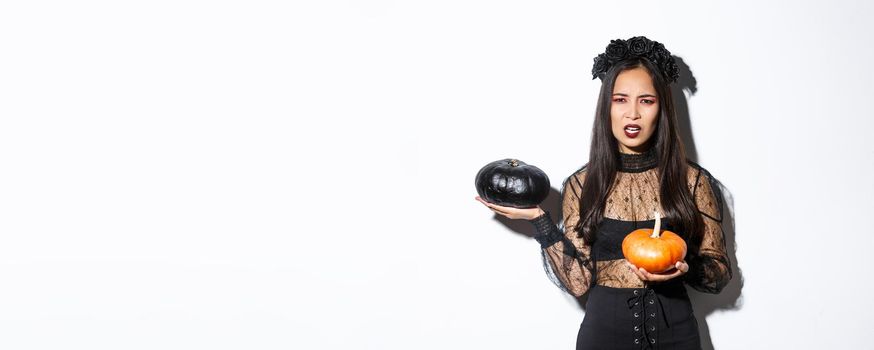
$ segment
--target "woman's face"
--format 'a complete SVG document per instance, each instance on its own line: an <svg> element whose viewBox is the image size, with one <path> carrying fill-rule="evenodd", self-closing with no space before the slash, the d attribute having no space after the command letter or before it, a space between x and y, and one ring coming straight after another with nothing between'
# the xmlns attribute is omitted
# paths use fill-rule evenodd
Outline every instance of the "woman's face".
<svg viewBox="0 0 874 350"><path fill-rule="evenodd" d="M640 153L648 149L649 145L647 142L651 139L656 127L659 113L659 100L654 89L652 79L644 68L639 67L621 72L617 77L612 95L611 112L611 123L613 135L617 139L621 153Z"/></svg>

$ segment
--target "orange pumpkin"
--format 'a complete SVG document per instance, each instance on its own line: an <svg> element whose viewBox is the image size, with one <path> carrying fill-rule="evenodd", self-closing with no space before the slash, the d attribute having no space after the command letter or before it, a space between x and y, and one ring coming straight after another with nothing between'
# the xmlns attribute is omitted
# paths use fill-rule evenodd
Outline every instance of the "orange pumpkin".
<svg viewBox="0 0 874 350"><path fill-rule="evenodd" d="M674 267L677 262L684 259L687 251L687 247L685 241L678 235L670 231L664 230L660 230L661 222L659 214L656 213L655 229L638 229L628 234L623 240L622 247L623 253L626 259L638 268L644 268L647 272L654 273L659 273L664 272Z"/></svg>

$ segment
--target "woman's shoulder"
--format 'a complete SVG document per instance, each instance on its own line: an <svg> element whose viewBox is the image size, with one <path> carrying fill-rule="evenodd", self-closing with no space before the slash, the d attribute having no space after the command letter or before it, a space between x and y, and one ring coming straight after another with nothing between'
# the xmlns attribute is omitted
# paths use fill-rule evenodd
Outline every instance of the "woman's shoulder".
<svg viewBox="0 0 874 350"><path fill-rule="evenodd" d="M711 218L721 223L722 219L723 207L725 199L723 196L723 186L721 182L713 176L711 172L699 164L687 159L690 177L689 188L696 202L696 205L702 213L706 214Z"/></svg>
<svg viewBox="0 0 874 350"><path fill-rule="evenodd" d="M721 182L709 171L698 163L691 160L687 159L688 167L688 185L691 193L696 194L702 194L707 195L712 194L717 196L721 196ZM703 194L700 190L704 189Z"/></svg>
<svg viewBox="0 0 874 350"><path fill-rule="evenodd" d="M563 180L562 187L563 189L567 189L569 185L578 193L581 191L583 182L585 181L585 177L588 167L588 163L586 163L568 176Z"/></svg>
<svg viewBox="0 0 874 350"><path fill-rule="evenodd" d="M688 166L687 176L689 180L689 182L693 184L705 179L711 181L715 179L713 175L704 167L698 163L689 159L686 159Z"/></svg>

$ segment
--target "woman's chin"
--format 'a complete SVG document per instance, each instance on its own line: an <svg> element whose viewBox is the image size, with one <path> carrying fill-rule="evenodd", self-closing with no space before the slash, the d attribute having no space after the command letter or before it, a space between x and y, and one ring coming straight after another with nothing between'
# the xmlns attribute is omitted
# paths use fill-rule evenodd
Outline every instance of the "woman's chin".
<svg viewBox="0 0 874 350"><path fill-rule="evenodd" d="M647 142L626 142L622 144L625 148L626 149L631 151L632 152L637 153L641 153L645 151L649 148L646 143Z"/></svg>

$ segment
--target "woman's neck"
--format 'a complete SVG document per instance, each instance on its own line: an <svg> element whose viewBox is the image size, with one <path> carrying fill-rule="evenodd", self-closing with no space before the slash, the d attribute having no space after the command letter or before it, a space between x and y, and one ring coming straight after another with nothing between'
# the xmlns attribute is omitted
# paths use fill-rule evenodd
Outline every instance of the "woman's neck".
<svg viewBox="0 0 874 350"><path fill-rule="evenodd" d="M654 168L658 165L658 156L654 146L638 153L623 153L627 151L620 150L619 155L619 166L618 170L624 172L640 172Z"/></svg>

